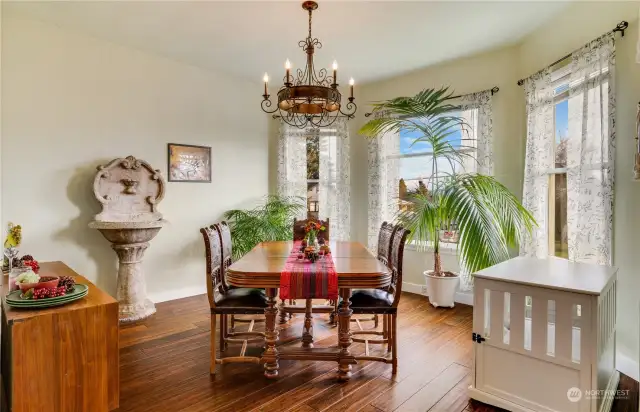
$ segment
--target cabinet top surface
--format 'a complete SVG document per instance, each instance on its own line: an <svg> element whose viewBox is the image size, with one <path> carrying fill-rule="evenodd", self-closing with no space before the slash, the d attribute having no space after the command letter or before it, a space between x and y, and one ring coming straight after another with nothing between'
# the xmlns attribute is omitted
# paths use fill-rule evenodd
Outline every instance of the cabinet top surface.
<svg viewBox="0 0 640 412"><path fill-rule="evenodd" d="M593 295L600 295L607 285L617 273L617 267L571 262L565 259L554 257L543 259L524 257L517 257L474 273L474 277L553 289Z"/></svg>
<svg viewBox="0 0 640 412"><path fill-rule="evenodd" d="M2 297L2 306L5 317L9 323L16 321L29 319L41 316L89 308L109 304L117 304L117 301L112 297L98 288L84 277L78 274L62 262L41 262L40 267L39 276L70 276L74 277L77 283L86 284L89 288L89 292L87 296L74 302L64 305L50 308L36 309L18 309L7 306L4 296L6 296L8 286L6 281L6 277L1 289Z"/></svg>

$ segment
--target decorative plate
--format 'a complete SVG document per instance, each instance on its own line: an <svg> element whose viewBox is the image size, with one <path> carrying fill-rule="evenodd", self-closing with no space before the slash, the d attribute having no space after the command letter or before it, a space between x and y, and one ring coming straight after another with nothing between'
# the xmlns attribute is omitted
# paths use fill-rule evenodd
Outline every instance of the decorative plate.
<svg viewBox="0 0 640 412"><path fill-rule="evenodd" d="M43 308L63 305L83 298L88 295L88 286L81 284L76 284L73 291L62 296L51 298L47 298L35 300L22 298L22 294L20 290L13 291L7 295L5 299L7 304L12 307L23 308Z"/></svg>

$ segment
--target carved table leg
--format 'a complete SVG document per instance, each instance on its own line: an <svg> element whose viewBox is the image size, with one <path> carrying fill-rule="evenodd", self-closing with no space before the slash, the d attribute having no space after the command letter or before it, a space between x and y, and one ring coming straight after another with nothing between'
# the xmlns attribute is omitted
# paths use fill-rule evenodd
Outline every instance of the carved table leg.
<svg viewBox="0 0 640 412"><path fill-rule="evenodd" d="M156 312L155 305L146 297L146 283L142 263L144 253L149 245L148 241L139 243L121 244L112 244L112 248L116 253L119 259L119 265L117 283L117 298L119 302L119 317L120 323L126 323L138 321L146 318L152 315Z"/></svg>
<svg viewBox="0 0 640 412"><path fill-rule="evenodd" d="M281 303L279 305L279 324L285 324L287 321L286 316L287 318L287 314L284 309L285 309L285 300L283 299L281 299Z"/></svg>
<svg viewBox="0 0 640 412"><path fill-rule="evenodd" d="M276 378L278 375L279 364L278 366L278 352L276 346L278 338L278 331L276 327L276 318L278 311L275 298L277 290L273 288L267 288L266 290L268 301L265 310L265 342L266 348L262 356L262 361L264 364L264 375L268 378Z"/></svg>
<svg viewBox="0 0 640 412"><path fill-rule="evenodd" d="M312 308L312 299L306 299L305 315L305 319L303 327L302 342L302 346L306 348L312 348L314 339L313 338L313 331Z"/></svg>
<svg viewBox="0 0 640 412"><path fill-rule="evenodd" d="M340 348L338 374L338 380L345 381L349 380L351 376L351 365L357 363L349 348L352 342L350 328L350 320L353 312L350 307L351 290L347 288L340 289L340 294L342 298L338 312L338 326L339 330L338 335L338 343Z"/></svg>

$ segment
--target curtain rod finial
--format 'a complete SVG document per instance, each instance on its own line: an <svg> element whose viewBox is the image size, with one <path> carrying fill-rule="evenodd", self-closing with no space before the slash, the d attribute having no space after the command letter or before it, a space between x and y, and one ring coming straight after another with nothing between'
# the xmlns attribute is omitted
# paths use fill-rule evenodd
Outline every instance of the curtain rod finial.
<svg viewBox="0 0 640 412"><path fill-rule="evenodd" d="M496 86L494 87L489 91L491 91L491 95L494 95L495 94L500 90L499 87Z"/></svg>
<svg viewBox="0 0 640 412"><path fill-rule="evenodd" d="M616 27L613 31L614 33L619 31L621 32L621 36L624 37L625 33L625 31L628 27L628 22L626 21L621 21Z"/></svg>
<svg viewBox="0 0 640 412"><path fill-rule="evenodd" d="M519 79L521 80L518 80L517 84L520 86L522 86L524 84L524 80L523 79Z"/></svg>

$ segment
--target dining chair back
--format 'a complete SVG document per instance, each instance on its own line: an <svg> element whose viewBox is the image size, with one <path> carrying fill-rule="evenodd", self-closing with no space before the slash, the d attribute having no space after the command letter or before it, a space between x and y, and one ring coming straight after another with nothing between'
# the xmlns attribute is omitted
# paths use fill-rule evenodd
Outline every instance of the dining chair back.
<svg viewBox="0 0 640 412"><path fill-rule="evenodd" d="M392 239L397 227L384 221L382 224L379 231L378 242L378 246L377 257L385 266L389 266L392 244Z"/></svg>
<svg viewBox="0 0 640 412"><path fill-rule="evenodd" d="M223 221L214 225L219 232L220 233L222 250L222 262L223 274L230 267L233 262L233 255L232 240L231 231L229 225L224 221ZM226 288L226 283L223 277L224 284Z"/></svg>
<svg viewBox="0 0 640 412"><path fill-rule="evenodd" d="M392 239L390 261L389 267L392 275L391 283L389 287L389 292L394 295L393 307L397 307L400 298L402 287L402 279L404 250L407 238L411 231L399 226L398 226L395 231Z"/></svg>
<svg viewBox="0 0 640 412"><path fill-rule="evenodd" d="M317 236L319 240L322 239L329 242L330 236L330 226L329 217L325 220L308 219L298 220L294 218L293 225L293 241L303 240L306 236L305 228L306 224L310 221L315 221L319 222L323 226L325 226L325 230L318 232Z"/></svg>
<svg viewBox="0 0 640 412"><path fill-rule="evenodd" d="M219 232L214 226L199 229L204 237L206 261L207 289L208 298L211 308L215 309L215 301L218 294L223 294L225 290L223 278L221 238Z"/></svg>

